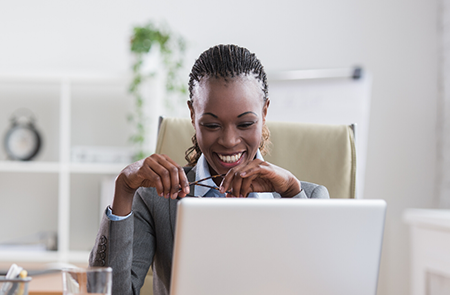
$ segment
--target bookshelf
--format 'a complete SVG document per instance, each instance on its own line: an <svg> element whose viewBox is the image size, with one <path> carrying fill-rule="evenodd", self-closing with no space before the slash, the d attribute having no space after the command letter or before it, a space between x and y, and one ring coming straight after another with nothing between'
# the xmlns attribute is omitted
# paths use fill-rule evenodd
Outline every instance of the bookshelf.
<svg viewBox="0 0 450 295"><path fill-rule="evenodd" d="M103 179L115 177L128 163L76 163L71 161L71 151L74 146L109 146L127 148L130 131L126 118L131 106L131 100L127 93L129 77L104 74L64 73L0 73L0 134L4 135L8 127L8 117L16 108L25 107L31 110L37 117L36 125L41 134L44 143L37 157L29 162L8 161L3 147L0 152L0 204L0 223L7 225L2 234L6 240L13 240L40 230L56 232L57 236L57 251L17 251L13 248L0 250L0 261L27 262L61 262L82 263L87 262L89 250L93 245L100 217L100 187Z"/></svg>

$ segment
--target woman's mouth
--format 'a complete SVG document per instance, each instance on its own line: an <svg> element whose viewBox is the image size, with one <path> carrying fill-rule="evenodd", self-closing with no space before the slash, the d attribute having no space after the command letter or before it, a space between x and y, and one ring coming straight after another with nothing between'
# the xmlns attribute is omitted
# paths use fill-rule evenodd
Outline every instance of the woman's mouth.
<svg viewBox="0 0 450 295"><path fill-rule="evenodd" d="M228 164L232 164L238 162L241 158L243 154L242 152L239 153L231 155L227 155L217 154L221 161Z"/></svg>

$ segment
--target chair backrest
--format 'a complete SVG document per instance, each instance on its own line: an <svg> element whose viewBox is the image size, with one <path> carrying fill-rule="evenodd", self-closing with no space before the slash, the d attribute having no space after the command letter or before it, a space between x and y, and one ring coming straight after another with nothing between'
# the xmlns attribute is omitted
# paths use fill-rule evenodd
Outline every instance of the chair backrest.
<svg viewBox="0 0 450 295"><path fill-rule="evenodd" d="M272 143L270 147L270 154L264 156L264 160L291 171L298 179L323 185L327 187L331 198L355 198L356 158L353 130L349 125L329 125L298 123L278 122L268 121L267 126L271 132L270 139ZM183 167L186 163L184 156L186 150L192 145L191 140L194 130L189 118L161 118L156 148L155 152L167 155Z"/></svg>

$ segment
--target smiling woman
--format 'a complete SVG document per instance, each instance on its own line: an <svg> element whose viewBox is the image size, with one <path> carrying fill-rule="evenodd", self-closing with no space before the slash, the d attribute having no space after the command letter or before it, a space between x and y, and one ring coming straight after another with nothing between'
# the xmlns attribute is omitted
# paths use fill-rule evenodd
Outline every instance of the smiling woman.
<svg viewBox="0 0 450 295"><path fill-rule="evenodd" d="M329 198L326 187L300 181L289 171L265 161L261 154L266 151L269 135L265 122L270 102L266 77L263 66L253 53L244 48L233 45L218 45L202 53L195 63L191 72L189 85L190 97L188 104L194 129L193 146L186 151L187 167L182 168L166 155L154 154L124 168L117 178L113 205L106 209L90 260L92 266L111 266L113 270L113 294L139 294L149 267L154 266L154 294L169 294L175 220L178 199L188 196L208 197L299 198ZM201 180L205 180L201 186L196 184Z"/></svg>
<svg viewBox="0 0 450 295"><path fill-rule="evenodd" d="M196 136L199 147L214 173L227 173L229 169L254 159L261 141L262 130L267 112L269 101L264 102L255 77L239 77L229 81L219 78L204 78L196 89L195 100L188 101L193 125L196 131Z"/></svg>

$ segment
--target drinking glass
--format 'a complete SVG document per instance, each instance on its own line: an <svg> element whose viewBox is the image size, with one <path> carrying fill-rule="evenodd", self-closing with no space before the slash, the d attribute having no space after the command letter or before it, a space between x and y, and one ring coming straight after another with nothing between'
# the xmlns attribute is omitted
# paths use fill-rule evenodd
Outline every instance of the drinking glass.
<svg viewBox="0 0 450 295"><path fill-rule="evenodd" d="M105 295L111 295L112 281L112 268L108 267L93 267L91 268L76 268L64 269L62 270L63 288L63 294L65 295L80 294L84 295L88 294Z"/></svg>

